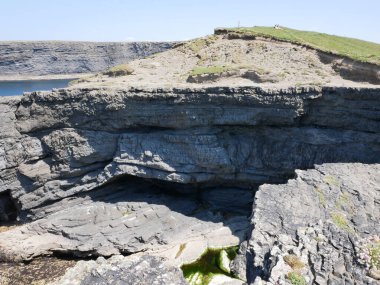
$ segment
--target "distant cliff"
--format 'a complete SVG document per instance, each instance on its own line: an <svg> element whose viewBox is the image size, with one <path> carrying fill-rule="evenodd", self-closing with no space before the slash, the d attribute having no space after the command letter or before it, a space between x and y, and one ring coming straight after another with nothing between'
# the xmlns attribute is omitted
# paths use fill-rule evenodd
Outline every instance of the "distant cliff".
<svg viewBox="0 0 380 285"><path fill-rule="evenodd" d="M169 42L136 42L120 43L90 42L55 42L0 42L0 76L29 75L34 76L60 74L91 73L100 71L110 67L116 65L170 49L174 44Z"/></svg>

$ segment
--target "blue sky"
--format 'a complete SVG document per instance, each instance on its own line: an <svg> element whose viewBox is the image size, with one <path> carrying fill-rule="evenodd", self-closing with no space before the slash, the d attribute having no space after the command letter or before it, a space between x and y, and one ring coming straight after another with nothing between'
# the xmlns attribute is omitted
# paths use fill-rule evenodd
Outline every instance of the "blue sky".
<svg viewBox="0 0 380 285"><path fill-rule="evenodd" d="M0 0L0 40L72 40L95 41L183 40L211 34L214 28L219 26L230 27L237 26L240 21L240 26L267 25L271 26L278 24L298 29L311 30L346 36L359 38L380 43L380 0L316 0L312 1L304 0L202 0L70 0Z"/></svg>

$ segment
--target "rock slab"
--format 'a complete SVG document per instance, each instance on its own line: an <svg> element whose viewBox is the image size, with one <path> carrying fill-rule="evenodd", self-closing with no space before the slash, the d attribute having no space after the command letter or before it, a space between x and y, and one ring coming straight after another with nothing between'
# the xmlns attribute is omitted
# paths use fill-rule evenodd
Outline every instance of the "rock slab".
<svg viewBox="0 0 380 285"><path fill-rule="evenodd" d="M166 265L164 259L145 255L141 256L127 257L116 255L107 260L103 258L99 258L95 261L79 261L76 266L68 270L64 276L56 282L48 284L51 285L149 285L186 285L188 284L184 278L180 269L172 266Z"/></svg>

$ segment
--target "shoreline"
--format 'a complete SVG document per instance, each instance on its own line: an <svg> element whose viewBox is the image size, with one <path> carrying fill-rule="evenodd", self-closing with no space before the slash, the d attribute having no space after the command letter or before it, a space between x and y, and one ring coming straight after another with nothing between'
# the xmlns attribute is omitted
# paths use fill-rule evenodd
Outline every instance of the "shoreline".
<svg viewBox="0 0 380 285"><path fill-rule="evenodd" d="M70 79L76 79L85 77L93 75L93 73L76 73L72 74L63 74L43 75L0 75L0 80L1 82L22 81L28 81L49 80Z"/></svg>

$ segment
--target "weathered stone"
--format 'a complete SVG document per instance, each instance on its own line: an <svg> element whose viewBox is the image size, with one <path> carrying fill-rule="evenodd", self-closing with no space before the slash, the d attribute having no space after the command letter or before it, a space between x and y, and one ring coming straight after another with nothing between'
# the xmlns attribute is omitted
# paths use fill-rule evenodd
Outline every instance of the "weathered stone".
<svg viewBox="0 0 380 285"><path fill-rule="evenodd" d="M230 264L231 272L233 275L241 280L247 281L247 279L251 279L251 277L247 271L247 264L250 264L251 262L250 258L249 253L247 250L247 241L245 241L240 244L239 250L237 255L234 259Z"/></svg>
<svg viewBox="0 0 380 285"><path fill-rule="evenodd" d="M296 253L305 264L301 275L312 280L318 280L318 284L343 283L352 277L353 283L368 284L375 284L374 280L366 276L366 269L358 264L355 255L355 242L361 237L379 233L380 211L378 206L380 183L379 175L380 171L380 164L367 165L354 163L352 164L325 164L313 170L297 171L297 177L284 185L264 185L260 187L256 195L252 220L253 230L248 249L254 257L254 261L251 265L255 270L255 275L268 280L270 285L278 282L284 282L286 276L292 268L280 267L279 261L286 255L290 253ZM360 226L356 226L352 219L357 213L362 213L369 218Z"/></svg>
<svg viewBox="0 0 380 285"><path fill-rule="evenodd" d="M134 179L114 183L102 189L92 191L76 198L68 198L48 206L37 208L33 215L41 219L26 225L21 226L0 234L0 258L7 260L27 260L40 255L49 255L55 253L63 253L78 256L109 256L122 253L127 254L143 251L155 252L162 256L167 256L180 262L190 262L195 257L186 253L200 250L199 254L208 246L218 247L223 246L235 245L244 240L249 222L246 216L242 215L239 205L228 208L226 212L221 212L222 204L205 207L203 202L196 199L196 195L187 197L164 193L162 189L140 179ZM176 246L197 241L199 248L194 250L189 244L179 256ZM235 189L229 189L232 193Z"/></svg>
<svg viewBox="0 0 380 285"><path fill-rule="evenodd" d="M164 259L145 255L133 257L125 257L117 255L109 259L99 258L95 261L79 261L76 266L68 270L66 274L56 282L50 283L50 285L105 285L109 284L120 285L150 284L183 285L188 284L184 278L180 269L166 264Z"/></svg>

